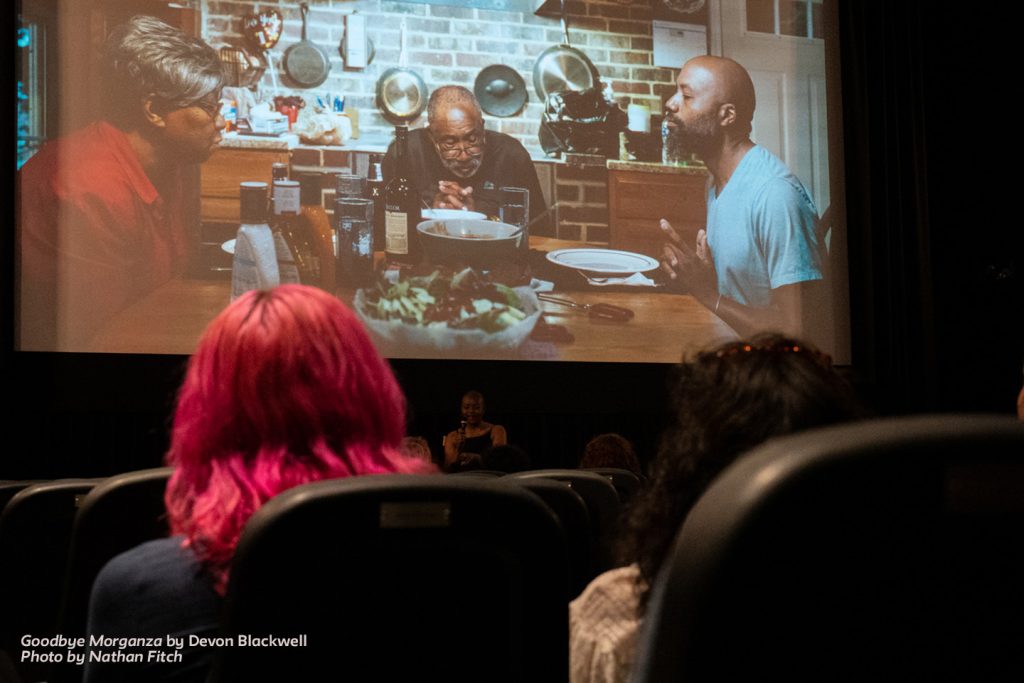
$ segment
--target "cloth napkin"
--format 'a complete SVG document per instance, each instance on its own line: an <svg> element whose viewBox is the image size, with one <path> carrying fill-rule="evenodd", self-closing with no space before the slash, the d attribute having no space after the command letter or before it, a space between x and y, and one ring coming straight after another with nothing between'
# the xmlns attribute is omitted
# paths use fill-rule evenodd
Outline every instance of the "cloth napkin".
<svg viewBox="0 0 1024 683"><path fill-rule="evenodd" d="M599 287L612 286L658 287L655 281L641 273L635 273L627 277L609 277L593 278L588 276L584 273L580 272L590 285Z"/></svg>

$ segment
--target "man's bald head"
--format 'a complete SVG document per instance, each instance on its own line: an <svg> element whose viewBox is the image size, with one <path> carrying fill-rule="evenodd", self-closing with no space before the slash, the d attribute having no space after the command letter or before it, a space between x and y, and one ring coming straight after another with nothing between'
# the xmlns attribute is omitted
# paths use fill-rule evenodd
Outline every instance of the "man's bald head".
<svg viewBox="0 0 1024 683"><path fill-rule="evenodd" d="M683 69L694 88L707 88L719 105L732 104L736 112L736 124L738 132L749 136L751 123L756 104L756 98L753 83L746 69L734 60L716 56L704 55L689 60L683 65Z"/></svg>
<svg viewBox="0 0 1024 683"><path fill-rule="evenodd" d="M464 87L455 85L447 85L436 89L432 92L428 101L427 111L428 117L428 125L432 126L446 118L451 110L456 109L462 110L465 114L476 119L482 127L483 119L482 111L477 99L471 91Z"/></svg>

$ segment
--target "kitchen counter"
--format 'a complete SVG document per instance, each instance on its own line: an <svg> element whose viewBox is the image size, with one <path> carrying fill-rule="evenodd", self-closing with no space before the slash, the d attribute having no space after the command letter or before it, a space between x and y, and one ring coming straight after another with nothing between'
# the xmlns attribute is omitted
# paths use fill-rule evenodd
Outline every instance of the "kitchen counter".
<svg viewBox="0 0 1024 683"><path fill-rule="evenodd" d="M219 148L236 149L286 151L299 146L299 139L297 135L290 133L275 137L247 135L236 133L226 133L219 144Z"/></svg>
<svg viewBox="0 0 1024 683"><path fill-rule="evenodd" d="M607 162L607 168L610 170L623 171L633 171L649 173L679 175L688 175L707 176L708 172L706 166L692 166L668 165L656 162L623 161L610 158Z"/></svg>

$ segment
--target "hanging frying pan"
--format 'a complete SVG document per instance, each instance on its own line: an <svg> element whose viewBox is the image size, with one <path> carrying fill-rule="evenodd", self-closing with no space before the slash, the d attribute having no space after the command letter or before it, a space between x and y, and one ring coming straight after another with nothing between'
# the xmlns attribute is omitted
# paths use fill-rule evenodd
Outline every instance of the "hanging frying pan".
<svg viewBox="0 0 1024 683"><path fill-rule="evenodd" d="M307 25L308 3L301 3L300 8L302 16L302 40L288 48L283 57L283 66L288 76L301 87L309 88L318 86L323 83L326 79L331 67L326 51L307 39Z"/></svg>
<svg viewBox="0 0 1024 683"><path fill-rule="evenodd" d="M386 120L395 124L407 123L417 118L426 107L429 93L425 83L419 74L405 66L405 21L403 18L400 28L400 43L399 66L388 69L379 77L376 88L376 99L378 108Z"/></svg>
<svg viewBox="0 0 1024 683"><path fill-rule="evenodd" d="M570 46L564 0L561 0L561 23L563 34L563 43L548 48L538 56L533 68L533 84L540 100L544 102L549 94L567 90L582 91L590 89L598 82L600 77L596 68L589 58L581 51Z"/></svg>

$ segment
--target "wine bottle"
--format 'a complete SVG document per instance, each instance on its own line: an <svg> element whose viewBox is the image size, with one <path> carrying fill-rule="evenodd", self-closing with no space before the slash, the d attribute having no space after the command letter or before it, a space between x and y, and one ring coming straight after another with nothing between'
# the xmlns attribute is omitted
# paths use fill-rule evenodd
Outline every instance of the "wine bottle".
<svg viewBox="0 0 1024 683"><path fill-rule="evenodd" d="M409 160L407 148L407 139L408 127L397 125L395 147L395 173L385 187L385 251L388 262L404 265L415 265L419 263L421 251L416 228L421 219L420 199L410 180Z"/></svg>

